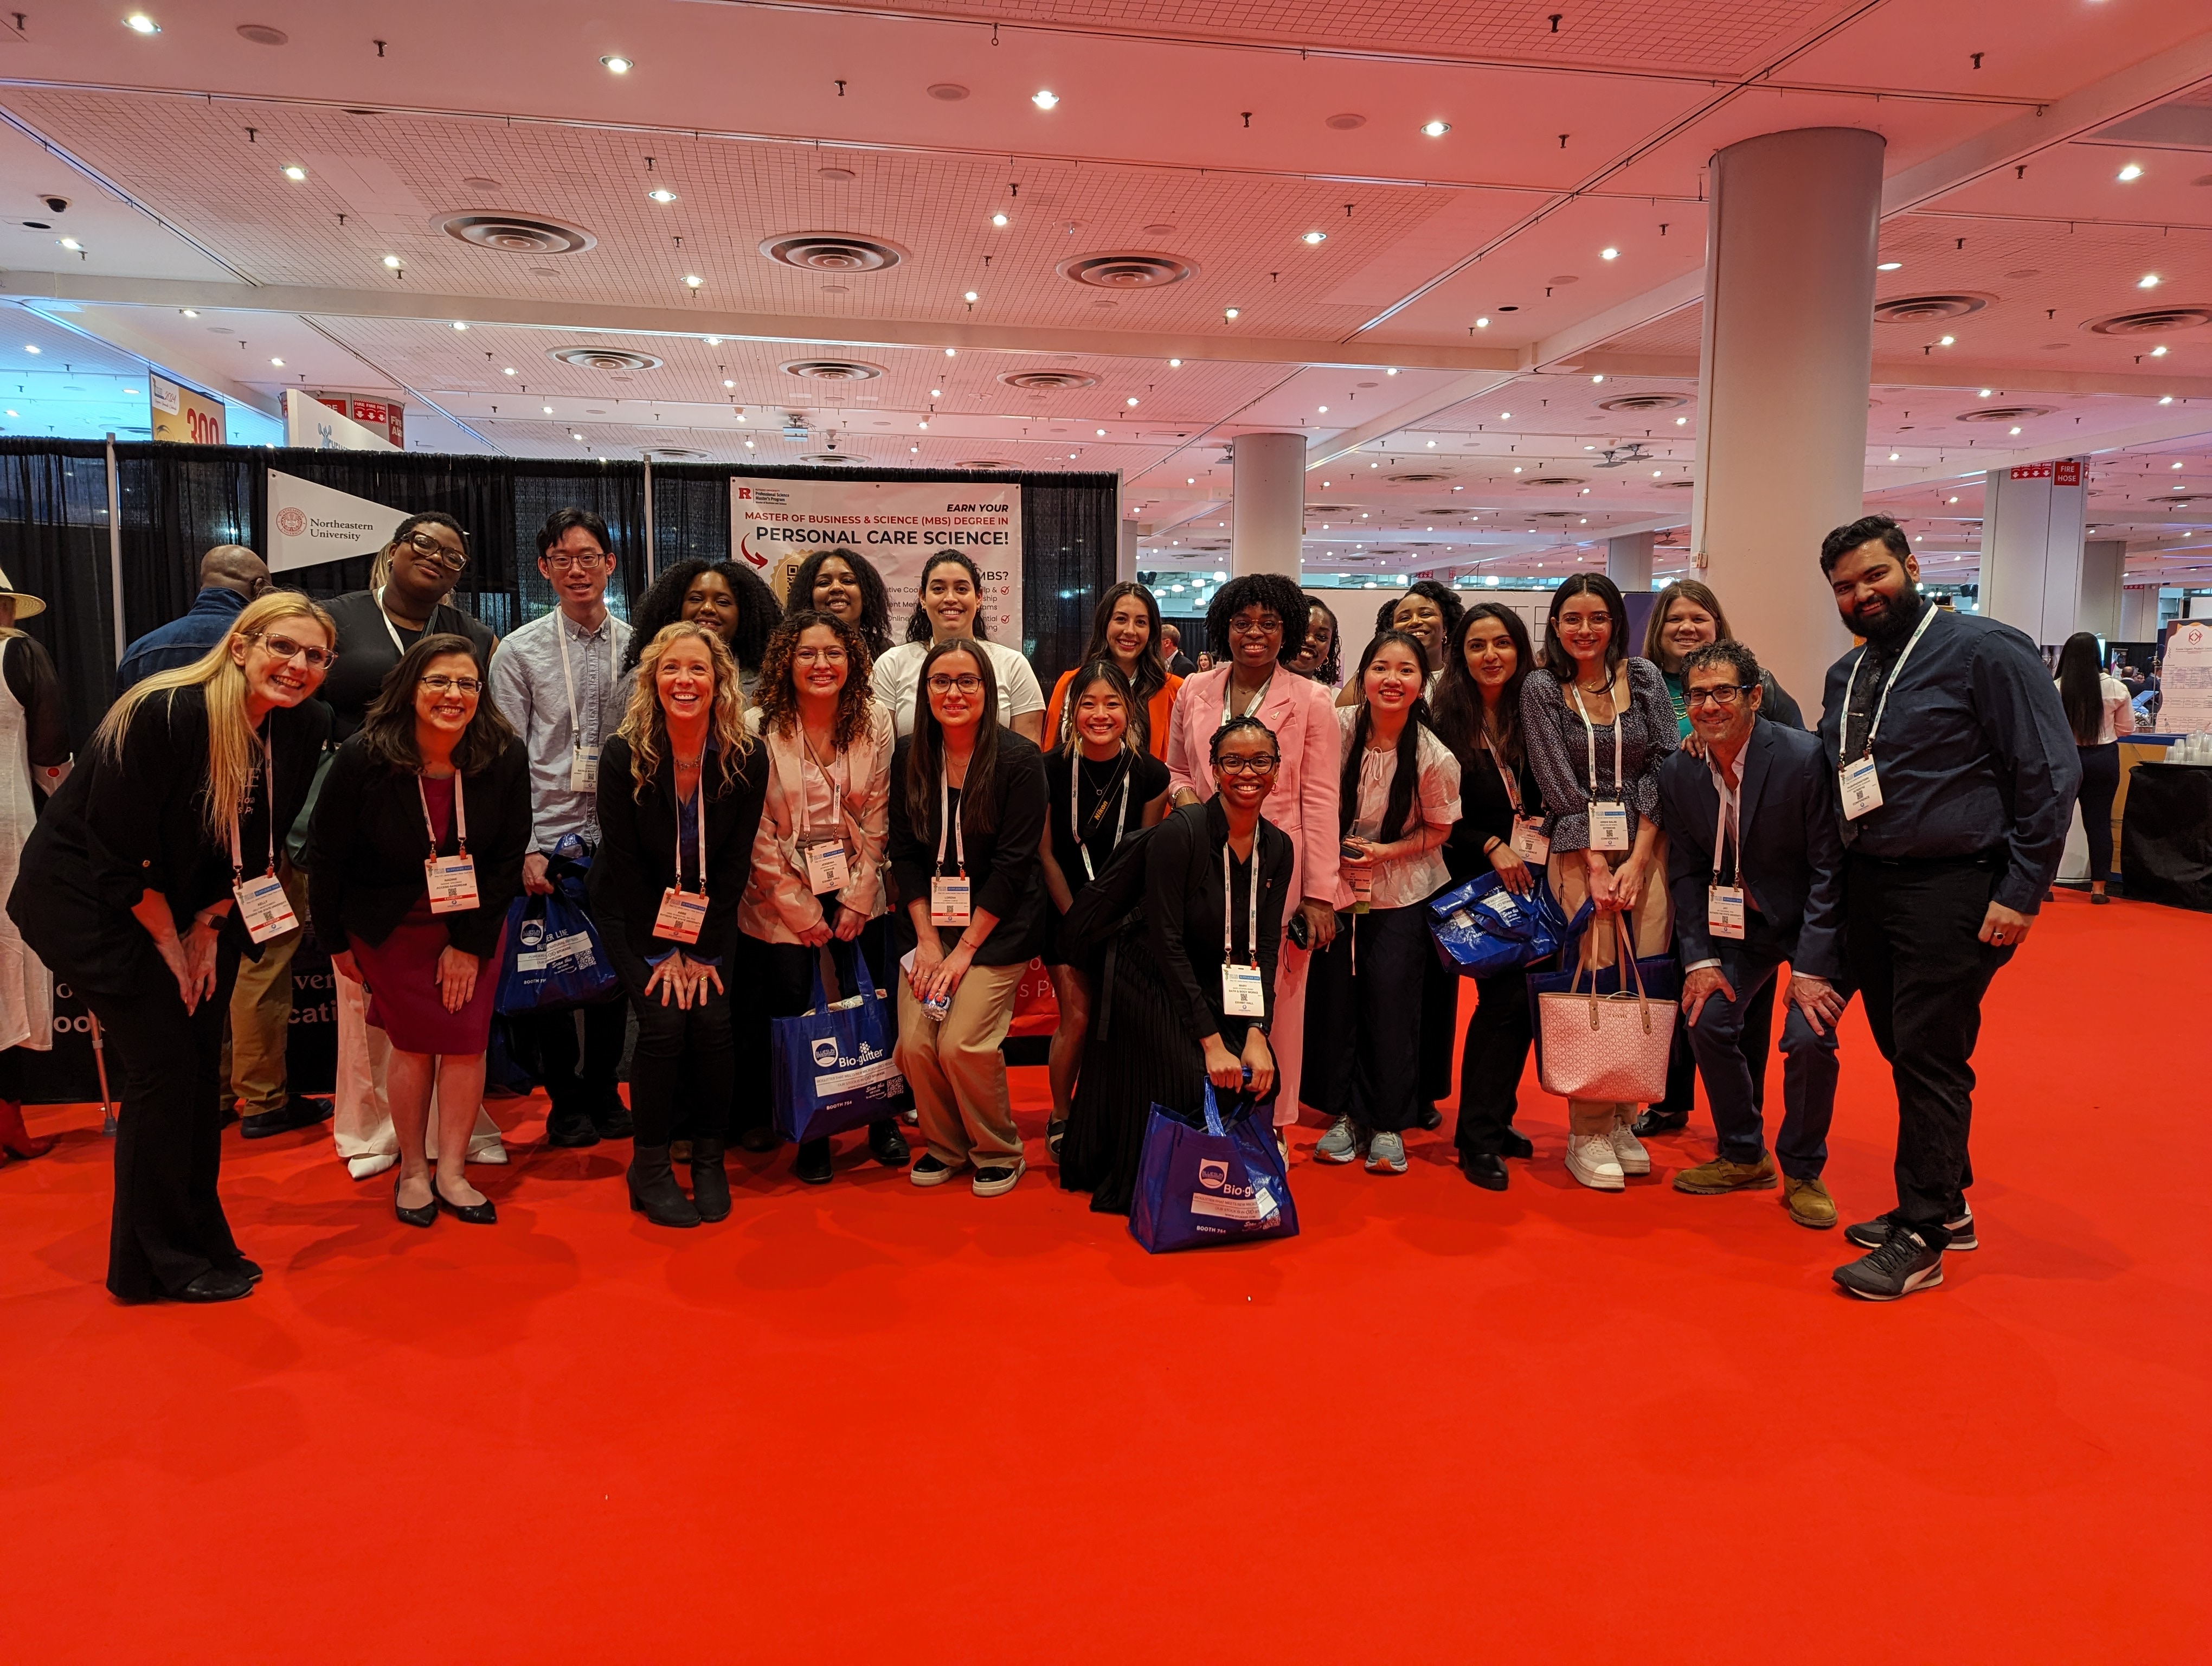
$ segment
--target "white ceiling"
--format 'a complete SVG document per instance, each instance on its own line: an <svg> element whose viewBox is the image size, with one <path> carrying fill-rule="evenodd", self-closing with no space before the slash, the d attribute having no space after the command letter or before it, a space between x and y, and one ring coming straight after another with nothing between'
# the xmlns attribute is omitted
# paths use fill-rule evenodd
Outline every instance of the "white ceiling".
<svg viewBox="0 0 2212 1666"><path fill-rule="evenodd" d="M1888 143L1881 298L1955 292L1981 303L1954 320L1875 325L1868 501L1908 517L1944 577L1970 578L1983 468L2087 453L2096 524L2130 543L2131 576L2186 579L2212 538L2212 322L2124 336L2087 326L2144 306L2212 307L2212 27L2199 0L1579 0L1572 6L1364 0L976 0L532 5L151 3L158 34L129 31L123 6L60 8L0 33L0 292L34 313L0 342L0 389L51 374L55 341L79 343L83 399L117 398L151 361L268 410L283 385L402 396L412 443L553 457L672 452L781 463L827 445L879 463L1121 471L1127 502L1164 560L1221 540L1231 515L1224 442L1259 428L1311 434L1310 566L1346 557L1511 576L1600 558L1606 533L1683 525L1694 457L1705 165L1716 148L1760 132L1829 122L1877 129ZM459 213L528 216L583 228L581 252L513 254L459 242L440 228ZM795 269L764 256L764 241L830 232L892 245L902 258L874 272ZM1191 275L1160 287L1102 290L1062 274L1072 258L1128 252L1171 258ZM623 349L661 362L619 374L555 361L570 346ZM854 360L881 374L830 382L784 367ZM1089 380L1042 393L1002 379L1041 370ZM1643 410L1605 408L1625 395L1685 401ZM1996 405L2039 412L1996 423L1966 419ZM1595 466L1634 441L1649 459Z"/></svg>

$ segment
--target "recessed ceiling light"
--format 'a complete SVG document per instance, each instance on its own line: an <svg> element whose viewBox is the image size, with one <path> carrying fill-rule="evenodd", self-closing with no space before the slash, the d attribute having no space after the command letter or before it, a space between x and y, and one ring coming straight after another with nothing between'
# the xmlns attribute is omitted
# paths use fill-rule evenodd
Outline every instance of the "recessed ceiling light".
<svg viewBox="0 0 2212 1666"><path fill-rule="evenodd" d="M918 423L918 428L923 430L927 430L928 427L928 423L927 419L921 419Z"/></svg>
<svg viewBox="0 0 2212 1666"><path fill-rule="evenodd" d="M396 270L401 266L402 263L398 256L388 254L382 258L382 264L387 268Z"/></svg>
<svg viewBox="0 0 2212 1666"><path fill-rule="evenodd" d="M1057 94L1048 89L1041 89L1031 95L1031 102L1041 110L1048 111L1055 107L1060 100Z"/></svg>
<svg viewBox="0 0 2212 1666"><path fill-rule="evenodd" d="M1172 358L1168 362L1170 368L1181 368L1182 362L1180 358Z"/></svg>
<svg viewBox="0 0 2212 1666"><path fill-rule="evenodd" d="M1302 234L1301 241L1310 246L1317 245L1326 240L1327 234L1317 230L1312 230Z"/></svg>
<svg viewBox="0 0 2212 1666"><path fill-rule="evenodd" d="M2174 396L2163 396L2158 402L2161 405L2172 404Z"/></svg>
<svg viewBox="0 0 2212 1666"><path fill-rule="evenodd" d="M161 27L157 21L143 12L130 14L125 20L125 26L136 33L149 36L161 33Z"/></svg>
<svg viewBox="0 0 2212 1666"><path fill-rule="evenodd" d="M469 327L466 322L459 320L453 320L452 326L456 331L465 331Z"/></svg>
<svg viewBox="0 0 2212 1666"><path fill-rule="evenodd" d="M1474 327L1480 329L1488 327L1490 321L1486 316L1478 318L1474 322Z"/></svg>
<svg viewBox="0 0 2212 1666"><path fill-rule="evenodd" d="M583 441L583 436L579 433L572 433L572 439L580 442Z"/></svg>
<svg viewBox="0 0 2212 1666"><path fill-rule="evenodd" d="M281 171L285 177L296 182L306 180L308 176L307 172L303 167L297 164L285 165Z"/></svg>
<svg viewBox="0 0 2212 1666"><path fill-rule="evenodd" d="M1393 378L1400 373L1398 368L1393 367L1385 368L1384 374Z"/></svg>
<svg viewBox="0 0 2212 1666"><path fill-rule="evenodd" d="M1224 314L1225 319L1234 320L1240 315L1240 308L1234 307L1229 307L1224 308Z"/></svg>
<svg viewBox="0 0 2212 1666"><path fill-rule="evenodd" d="M1893 462L1900 460L1900 453L1893 452L1889 454L1888 460Z"/></svg>
<svg viewBox="0 0 2212 1666"><path fill-rule="evenodd" d="M949 358L957 356L957 350L948 346L944 351L945 356Z"/></svg>
<svg viewBox="0 0 2212 1666"><path fill-rule="evenodd" d="M963 293L963 300L967 302L972 304L977 301L979 298L978 292L971 290Z"/></svg>
<svg viewBox="0 0 2212 1666"><path fill-rule="evenodd" d="M2167 350L2166 347L2162 344L2151 349L2149 356L2154 357L2166 356ZM64 246L67 246L66 240Z"/></svg>
<svg viewBox="0 0 2212 1666"><path fill-rule="evenodd" d="M1595 384L1601 384L1604 381L1605 378L1602 374L1593 374L1590 380Z"/></svg>
<svg viewBox="0 0 2212 1666"><path fill-rule="evenodd" d="M634 60L619 54L611 54L600 57L599 61L610 72L618 75L627 74L634 66Z"/></svg>
<svg viewBox="0 0 2212 1666"><path fill-rule="evenodd" d="M683 280L685 286L694 289L702 287L703 280L700 276L694 274L687 274Z"/></svg>
<svg viewBox="0 0 2212 1666"><path fill-rule="evenodd" d="M1130 396L1126 400L1127 406L1134 407L1138 405L1139 401L1136 396Z"/></svg>
<svg viewBox="0 0 2212 1666"><path fill-rule="evenodd" d="M2118 179L2123 182L2131 181L2141 177L2144 171L2140 165L2130 162L2121 168L2117 176Z"/></svg>
<svg viewBox="0 0 2212 1666"><path fill-rule="evenodd" d="M1500 420L1510 420L1510 411L1500 411Z"/></svg>
<svg viewBox="0 0 2212 1666"><path fill-rule="evenodd" d="M272 356L270 362L272 367L283 368L284 362L281 357Z"/></svg>
<svg viewBox="0 0 2212 1666"><path fill-rule="evenodd" d="M78 240L71 237L65 237L57 240L59 246L72 252L80 252L82 246Z"/></svg>
<svg viewBox="0 0 2212 1666"><path fill-rule="evenodd" d="M1450 125L1440 119L1431 119L1422 125L1419 131L1425 135L1432 138L1443 137L1450 131Z"/></svg>
<svg viewBox="0 0 2212 1666"><path fill-rule="evenodd" d="M1946 335L1940 338L1938 344L1946 347L1954 344L1955 339L1954 336Z"/></svg>
<svg viewBox="0 0 2212 1666"><path fill-rule="evenodd" d="M733 380L725 379L722 384L726 389L733 389L735 385Z"/></svg>
<svg viewBox="0 0 2212 1666"><path fill-rule="evenodd" d="M1679 416L1674 420L1675 424L1679 426L1686 424L1687 419L1686 416Z"/></svg>
<svg viewBox="0 0 2212 1666"><path fill-rule="evenodd" d="M502 374L512 376L517 374L515 368L512 367L505 367L502 371Z"/></svg>
<svg viewBox="0 0 2212 1666"><path fill-rule="evenodd" d="M2022 432L2022 429L2019 426L2013 426L2008 431L2011 435L2018 435Z"/></svg>
<svg viewBox="0 0 2212 1666"><path fill-rule="evenodd" d="M1002 228L1009 224L1009 216L1003 212L994 213L991 221L992 226Z"/></svg>
<svg viewBox="0 0 2212 1666"><path fill-rule="evenodd" d="M1601 258L1608 261L1615 260L1619 255L1619 250L1614 247L1607 247L1601 251Z"/></svg>
<svg viewBox="0 0 2212 1666"><path fill-rule="evenodd" d="M2157 274L2146 274L2138 283L2136 287L2145 289L2154 289L2160 283L2160 280Z"/></svg>
<svg viewBox="0 0 2212 1666"><path fill-rule="evenodd" d="M1951 504L1954 504L1958 503L1960 500L1955 495L1948 498L1948 502Z"/></svg>
<svg viewBox="0 0 2212 1666"><path fill-rule="evenodd" d="M553 414L553 407L547 405L543 407L544 414L550 415Z"/></svg>
<svg viewBox="0 0 2212 1666"><path fill-rule="evenodd" d="M2180 461L2175 461L2170 465L2172 469L2177 471L2181 470L2184 466L2184 463Z"/></svg>
<svg viewBox="0 0 2212 1666"><path fill-rule="evenodd" d="M182 316L196 318L200 315L196 309L189 308L180 309Z"/></svg>
<svg viewBox="0 0 2212 1666"><path fill-rule="evenodd" d="M1876 270L1884 272L1892 271L1901 269L1902 262L1892 260L1878 264Z"/></svg>
<svg viewBox="0 0 2212 1666"><path fill-rule="evenodd" d="M678 193L665 187L657 187L647 193L649 199L659 204L668 204L678 200Z"/></svg>
<svg viewBox="0 0 2212 1666"><path fill-rule="evenodd" d="M1318 414L1327 414L1328 410L1329 407L1325 404L1322 404L1317 407Z"/></svg>
<svg viewBox="0 0 2212 1666"><path fill-rule="evenodd" d="M34 344L27 344L24 350L27 354L37 356L40 354L41 350Z"/></svg>

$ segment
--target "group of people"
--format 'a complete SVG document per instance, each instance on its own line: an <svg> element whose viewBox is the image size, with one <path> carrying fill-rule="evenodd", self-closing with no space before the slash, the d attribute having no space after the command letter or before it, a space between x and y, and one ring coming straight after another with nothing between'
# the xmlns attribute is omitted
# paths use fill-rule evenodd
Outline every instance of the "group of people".
<svg viewBox="0 0 2212 1666"><path fill-rule="evenodd" d="M548 1090L550 1146L629 1138L629 1201L656 1226L689 1228L732 1213L726 1149L780 1144L763 1093L769 1024L829 1000L886 1000L917 1138L886 1113L850 1154L991 1198L1026 1172L1002 1055L1024 969L1042 957L1058 999L1045 1152L1095 1210L1128 1211L1152 1107L1195 1113L1207 1092L1271 1113L1279 1139L1306 1105L1326 1124L1315 1156L1386 1177L1407 1171L1407 1135L1441 1126L1458 1058L1456 1158L1471 1183L1499 1190L1534 1146L1514 1125L1534 1031L1522 968L1479 978L1463 1029L1460 982L1426 941L1428 900L1474 875L1557 899L1578 966L1673 960L1680 974L1679 1068L1650 1105L1571 1098L1565 1166L1583 1186L1615 1192L1653 1166L1643 1140L1680 1128L1702 1075L1719 1151L1674 1180L1687 1194L1779 1189L1790 1219L1830 1228L1839 1217L1821 1179L1844 1004L1860 998L1899 1094L1898 1207L1847 1231L1865 1255L1835 1273L1843 1289L1880 1300L1940 1283L1945 1251L1972 1248L1969 1067L1983 990L2028 932L2056 867L2090 740L2025 635L1925 602L1905 535L1878 516L1832 533L1819 563L1859 645L1830 670L1817 733L1695 582L1662 592L1637 655L1624 598L1605 577L1577 575L1554 591L1540 648L1517 611L1424 580L1384 604L1364 648L1347 654L1333 611L1284 575L1245 575L1220 586L1206 616L1210 668L1188 667L1145 585L1106 590L1081 661L1045 692L1019 646L989 638L978 571L952 551L929 558L899 641L883 575L853 550L817 552L776 596L738 562L679 562L618 619L605 604L615 556L599 517L571 508L544 522L537 563L556 605L500 641L453 600L471 550L451 517L410 515L379 556L372 587L322 605L273 586L249 550L212 551L192 613L132 648L118 699L25 843L8 910L24 946L84 994L123 1079L108 1286L121 1299L232 1300L260 1278L226 1225L216 1181L228 1100L258 1136L332 1114L281 1081L289 954L310 928L338 975L335 1148L358 1178L396 1169L392 1208L410 1226L497 1219L467 1166L507 1155L483 1104L486 1054L515 898L576 885L619 985L613 999L520 1021L510 1037ZM1783 1118L1770 1152L1762 1101L1776 989L1788 964ZM799 1179L832 1180L833 1140L796 1147ZM627 1104L615 1085L634 1020Z"/></svg>

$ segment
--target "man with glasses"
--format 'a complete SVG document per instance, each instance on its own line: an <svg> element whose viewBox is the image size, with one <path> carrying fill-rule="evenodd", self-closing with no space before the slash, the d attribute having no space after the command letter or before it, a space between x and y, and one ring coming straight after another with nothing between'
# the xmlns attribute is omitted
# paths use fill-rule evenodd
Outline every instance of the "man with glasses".
<svg viewBox="0 0 2212 1666"><path fill-rule="evenodd" d="M1821 1178L1838 1079L1836 1024L1849 997L1841 944L1841 852L1828 768L1818 738L1797 727L1758 721L1763 703L1760 666L1747 647L1724 639L1692 650L1681 663L1687 715L1705 756L1677 750L1661 767L1659 782L1676 937L1686 976L1681 1003L1698 1069L1705 1084L1720 1146L1715 1158L1676 1175L1674 1189L1699 1195L1781 1188L1783 1206L1794 1222L1817 1230L1836 1225L1837 1208ZM1786 960L1791 967L1783 1037L1784 1116L1771 1155L1764 1137L1765 1059L1743 1051L1746 1012Z"/></svg>
<svg viewBox="0 0 2212 1666"><path fill-rule="evenodd" d="M601 748L620 727L628 700L628 680L620 672L629 634L628 625L611 614L603 599L614 567L607 526L598 514L572 506L550 514L538 533L538 570L554 593L555 610L522 626L505 639L493 660L490 681L492 699L523 741L530 763L534 834L523 868L526 891L542 896L554 890L550 867L564 840L577 840L586 862L600 841L596 796ZM587 1146L604 1138L628 1138L633 1126L615 1085L628 1020L626 998L619 991L607 1001L580 1009L583 1037L580 1058L577 1011L543 1013L534 1019L539 1074L550 1097L547 1143L556 1147Z"/></svg>
<svg viewBox="0 0 2212 1666"><path fill-rule="evenodd" d="M452 594L471 564L468 534L452 516L435 511L409 515L375 558L369 588L340 596L325 605L337 625L337 657L319 693L332 714L331 747L356 732L389 673L425 631L464 635L472 643L479 666L487 667L496 642L493 631L452 601ZM366 997L360 983L337 976L333 980L337 1022L337 1056L333 1133L335 1151L356 1180L369 1178L398 1164L398 1144L384 1085L390 1049L383 1031L366 1024ZM470 1161L498 1164L507 1160L496 1124L480 1108L470 1140Z"/></svg>

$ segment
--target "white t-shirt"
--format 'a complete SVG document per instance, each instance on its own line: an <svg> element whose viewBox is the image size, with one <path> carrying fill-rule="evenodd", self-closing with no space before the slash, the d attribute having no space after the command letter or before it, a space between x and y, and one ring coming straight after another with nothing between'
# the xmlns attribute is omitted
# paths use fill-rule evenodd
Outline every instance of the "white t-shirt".
<svg viewBox="0 0 2212 1666"><path fill-rule="evenodd" d="M894 714L896 737L903 739L912 734L921 668L930 650L930 644L909 642L895 645L875 660L872 681L872 694ZM992 641L979 643L991 660L997 685L998 720L1002 727L1011 727L1015 718L1046 710L1046 702L1032 668L1020 652Z"/></svg>

